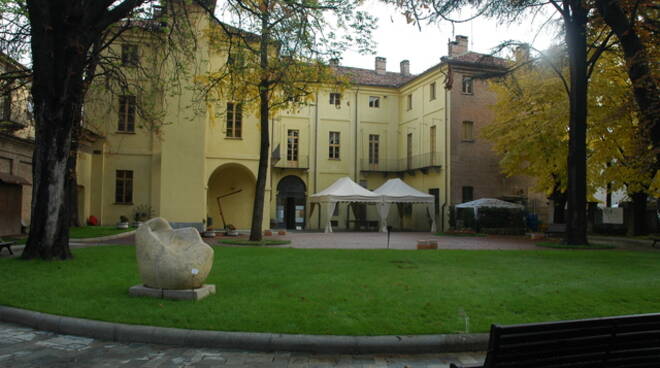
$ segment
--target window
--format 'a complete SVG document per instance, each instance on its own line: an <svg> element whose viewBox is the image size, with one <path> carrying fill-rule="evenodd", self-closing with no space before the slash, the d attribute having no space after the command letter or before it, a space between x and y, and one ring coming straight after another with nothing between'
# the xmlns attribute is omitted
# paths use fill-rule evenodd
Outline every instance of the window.
<svg viewBox="0 0 660 368"><path fill-rule="evenodd" d="M341 104L341 94L339 93L330 93L330 96L329 103L332 105L340 106Z"/></svg>
<svg viewBox="0 0 660 368"><path fill-rule="evenodd" d="M287 136L287 161L298 161L298 155L299 147L298 149L299 137L299 130L293 130L289 129Z"/></svg>
<svg viewBox="0 0 660 368"><path fill-rule="evenodd" d="M0 97L0 120L11 120L11 104L12 106L11 93L8 91L1 96Z"/></svg>
<svg viewBox="0 0 660 368"><path fill-rule="evenodd" d="M462 92L465 94L473 94L473 81L472 77L467 76L463 76L462 83Z"/></svg>
<svg viewBox="0 0 660 368"><path fill-rule="evenodd" d="M340 159L340 132L329 132L329 159Z"/></svg>
<svg viewBox="0 0 660 368"><path fill-rule="evenodd" d="M407 103L407 110L412 110L412 94L408 94L406 97Z"/></svg>
<svg viewBox="0 0 660 368"><path fill-rule="evenodd" d="M462 189L462 201L463 203L472 201L473 199L473 187L471 186L463 186Z"/></svg>
<svg viewBox="0 0 660 368"><path fill-rule="evenodd" d="M436 98L436 83L434 82L430 84L429 88L430 100L435 100Z"/></svg>
<svg viewBox="0 0 660 368"><path fill-rule="evenodd" d="M407 134L407 169L411 169L412 167L412 158L413 146L412 148L413 140L413 135L414 134L411 133Z"/></svg>
<svg viewBox="0 0 660 368"><path fill-rule="evenodd" d="M138 65L139 61L138 56L138 50L137 45L133 44L122 44L121 56L122 60L122 66L129 66L133 67Z"/></svg>
<svg viewBox="0 0 660 368"><path fill-rule="evenodd" d="M439 188L430 188L428 193L434 196L434 213L436 216L439 215L440 208L439 201L440 195Z"/></svg>
<svg viewBox="0 0 660 368"><path fill-rule="evenodd" d="M474 125L475 124L471 121L463 121L463 125L462 138L463 141L473 141L474 139L473 131Z"/></svg>
<svg viewBox="0 0 660 368"><path fill-rule="evenodd" d="M369 107L374 108L379 108L380 106L380 97L376 96L370 96L369 99Z"/></svg>
<svg viewBox="0 0 660 368"><path fill-rule="evenodd" d="M369 164L371 165L378 164L379 162L379 135L374 135L370 134L369 137Z"/></svg>
<svg viewBox="0 0 660 368"><path fill-rule="evenodd" d="M242 105L239 103L227 103L227 110L226 133L226 138L242 138Z"/></svg>
<svg viewBox="0 0 660 368"><path fill-rule="evenodd" d="M435 125L430 127L430 133L429 131L430 136L429 147L431 163L431 165L435 165L436 157L436 127Z"/></svg>
<svg viewBox="0 0 660 368"><path fill-rule="evenodd" d="M119 97L119 111L118 132L133 133L135 130L136 96L124 95Z"/></svg>
<svg viewBox="0 0 660 368"><path fill-rule="evenodd" d="M115 203L120 204L132 204L133 184L133 171L129 170L116 170L116 182Z"/></svg>

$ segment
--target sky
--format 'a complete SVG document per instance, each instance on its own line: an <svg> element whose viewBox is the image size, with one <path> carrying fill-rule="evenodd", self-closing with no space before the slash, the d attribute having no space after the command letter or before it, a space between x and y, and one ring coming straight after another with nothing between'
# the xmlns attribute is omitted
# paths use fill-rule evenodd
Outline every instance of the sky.
<svg viewBox="0 0 660 368"><path fill-rule="evenodd" d="M540 15L536 17L528 16L522 24L498 25L496 21L480 17L467 23L456 24L452 31L452 25L447 22L443 22L439 24L423 25L421 32L417 26L406 23L405 18L392 7L387 6L375 0L370 0L362 7L373 15L379 18L378 28L373 34L374 39L377 43L377 50L376 55L362 55L353 51L349 51L344 54L341 65L371 69L374 65L374 56L381 56L387 58L387 71L399 72L399 62L407 58L410 62L410 70L412 74L417 74L438 63L441 57L447 55L447 44L450 39L455 39L455 35L463 35L468 37L468 48L472 51L484 53L490 53L492 48L504 41L511 40L526 42L531 44L538 49L544 49L550 46L555 36L554 30L550 27L546 27L536 36L538 30L551 14ZM474 10L468 10L454 17L468 18Z"/></svg>

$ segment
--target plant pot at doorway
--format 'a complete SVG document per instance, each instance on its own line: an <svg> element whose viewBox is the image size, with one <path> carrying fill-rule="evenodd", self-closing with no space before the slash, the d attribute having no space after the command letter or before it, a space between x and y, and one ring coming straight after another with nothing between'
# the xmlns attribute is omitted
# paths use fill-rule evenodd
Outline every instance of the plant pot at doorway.
<svg viewBox="0 0 660 368"><path fill-rule="evenodd" d="M235 226L231 224L227 224L225 228L225 235L228 236L237 236L239 235L237 230Z"/></svg>
<svg viewBox="0 0 660 368"><path fill-rule="evenodd" d="M129 222L127 217L125 216L120 216L120 219L116 226L119 229L128 229L129 227Z"/></svg>

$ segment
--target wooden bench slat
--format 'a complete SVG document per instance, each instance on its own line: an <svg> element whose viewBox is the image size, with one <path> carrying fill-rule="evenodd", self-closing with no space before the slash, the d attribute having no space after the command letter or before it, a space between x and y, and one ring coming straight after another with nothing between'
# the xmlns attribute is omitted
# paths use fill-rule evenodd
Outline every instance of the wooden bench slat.
<svg viewBox="0 0 660 368"><path fill-rule="evenodd" d="M537 331L526 333L507 333L502 335L500 339L500 344L511 344L519 342L530 342L540 340L551 339L557 337L576 337L603 334L603 335L612 333L619 334L635 331L660 331L660 321L655 322L631 323L613 325L593 326L582 328L575 328L565 329L561 328L543 331Z"/></svg>
<svg viewBox="0 0 660 368"><path fill-rule="evenodd" d="M602 335L583 337L576 338L576 337L563 338L555 335L545 340L536 339L529 341L518 341L515 343L500 344L498 351L519 350L523 349L528 351L537 350L546 350L550 348L560 348L563 346L586 347L594 345L608 344L611 348L615 348L619 346L626 346L630 344L642 344L646 342L651 344L656 343L660 344L660 330L658 331L643 331L634 333L628 332L624 334Z"/></svg>
<svg viewBox="0 0 660 368"><path fill-rule="evenodd" d="M657 322L660 317L660 313L655 313L651 314L645 314L614 317L604 317L580 320L575 320L551 322L531 323L527 324L509 325L505 326L501 325L492 325L495 330L506 329L507 334L524 333L539 332L566 329L570 329L594 327L598 327L603 325L616 323L618 325L652 323Z"/></svg>
<svg viewBox="0 0 660 368"><path fill-rule="evenodd" d="M639 355L644 354L660 354L660 340L653 340L651 341L641 341L629 342L625 344L610 344L606 343L588 346L546 346L542 349L499 350L496 355L498 361L512 361L530 359L537 359L541 360L567 356L590 356L590 354L600 352L606 352L611 356L618 355L628 355L634 352Z"/></svg>

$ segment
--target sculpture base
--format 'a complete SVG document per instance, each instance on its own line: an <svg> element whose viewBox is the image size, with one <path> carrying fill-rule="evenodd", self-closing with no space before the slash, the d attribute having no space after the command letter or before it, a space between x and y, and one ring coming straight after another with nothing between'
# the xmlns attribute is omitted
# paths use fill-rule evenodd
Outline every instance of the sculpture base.
<svg viewBox="0 0 660 368"><path fill-rule="evenodd" d="M136 285L129 288L129 295L134 296L143 296L162 299L183 300L200 300L212 294L215 294L216 289L214 284L205 284L196 289L190 289L176 290L152 288L139 284L141 285Z"/></svg>

